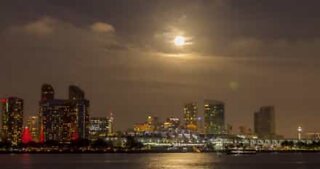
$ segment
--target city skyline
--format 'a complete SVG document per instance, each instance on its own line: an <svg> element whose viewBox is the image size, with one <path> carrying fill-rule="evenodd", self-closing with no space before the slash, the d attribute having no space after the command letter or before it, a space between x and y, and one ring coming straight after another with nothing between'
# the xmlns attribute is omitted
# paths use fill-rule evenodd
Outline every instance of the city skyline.
<svg viewBox="0 0 320 169"><path fill-rule="evenodd" d="M184 104L190 102L202 103L204 99L216 99L225 102L225 120L229 125L253 127L253 113L262 105L274 105L276 109L276 132L287 137L296 137L297 126L301 126L306 130L312 132L320 132L318 103L320 99L319 87L320 81L318 77L320 60L318 56L320 35L318 30L320 26L318 19L320 15L317 8L320 2L312 0L307 3L297 0L275 0L261 1L249 0L242 2L227 0L164 1L158 0L151 1L143 0L132 1L118 0L101 1L71 0L46 0L40 2L36 0L22 1L0 1L0 77L0 97L18 96L24 99L25 116L38 114L39 89L43 83L49 83L55 87L57 98L68 98L65 86L72 85L80 86L87 93L86 97L90 102L92 116L104 116L111 112L115 115L116 129L123 130L140 121L151 113L163 118L173 116L182 117ZM203 114L203 110L199 110L199 114Z"/></svg>
<svg viewBox="0 0 320 169"><path fill-rule="evenodd" d="M207 111L214 107L209 106L213 106L223 104L222 110L223 114L222 118L223 124L221 129L222 133L227 133L228 128L231 127L231 132L235 134L236 133L241 133L241 128L243 127L249 130L255 130L255 118L257 111L253 111L251 116L252 120L252 124L242 124L237 126L225 120L224 116L228 116L228 112L225 112L225 103L220 101L206 98L199 103L194 101L187 103L182 104L180 107L180 114L172 114L168 116L162 116L158 114L150 112L147 112L148 117L154 116L163 120L170 117L177 117L182 120L184 126L188 129L187 125L190 117L186 118L185 113L189 111L193 112L191 119L193 119L195 124L195 128L191 127L190 129L198 132L203 129L207 134L205 127L206 126L201 126L204 128L199 128L199 118L201 118L203 125L205 125L205 119ZM52 85L47 83L43 83L41 89L40 96L40 109L42 100L47 101L53 100L52 104L56 104L67 105L69 108L69 102L77 98L82 100L85 96L85 92L77 86L73 85L69 85L68 91L66 95L68 99L65 100L61 99L57 99L55 89ZM34 116L38 117L38 116L41 111L34 114L26 115L23 109L23 127L28 126L28 120ZM269 107L271 107L273 112L273 123L276 123L277 119L277 113L275 113L275 107L265 104L256 107L260 107L260 111ZM116 112L106 112L100 116L95 114L92 114L89 108L87 113L90 114L89 118L98 118L100 117L107 118L108 114L113 114ZM288 137L287 133L280 133L276 131L278 125L274 125L273 132L274 136L284 136L290 139L290 136ZM134 121L131 121L127 128L119 129L116 128L117 131L125 131L133 129L133 126L138 123ZM2 98L2 100L6 100L10 98L20 98L16 96L10 96L6 98ZM317 131L308 131L308 128L304 133L311 133ZM218 107L210 111L220 111ZM296 129L292 138L296 137L297 130ZM87 104L89 104L90 100L86 100ZM141 122L140 118L137 122ZM22 98L21 98L24 102L26 101ZM258 134L257 131L253 133ZM187 108L190 107L190 110ZM221 123L217 124L214 125L218 125ZM264 121L263 119L260 120Z"/></svg>
<svg viewBox="0 0 320 169"><path fill-rule="evenodd" d="M33 140L43 140L39 142L50 140L56 140L62 142L69 142L75 133L81 139L88 139L90 131L91 121L97 126L107 126L107 128L102 130L107 131L104 136L114 130L113 117L112 111L109 115L100 117L90 114L90 100L85 99L85 91L74 85L69 85L68 92L68 99L57 99L55 93L54 87L48 83L44 83L41 87L39 106L39 111L37 115L23 116L24 112L23 105L20 109L22 114L21 119L21 132L24 127L28 127L31 131ZM240 126L235 126L225 121L225 103L221 101L209 99L204 99L203 104L195 102L191 102L184 104L183 111L183 115L177 116L178 121L180 116L184 125L178 126L189 131L204 134L246 134L250 135L254 134L262 138L282 138L282 133L276 133L276 118L274 106L262 106L259 111L253 113L254 124L247 124ZM143 123L133 123L128 129L116 131L124 132L133 130L139 133L145 131L149 132L158 131L156 126L161 124L158 114L149 114L147 122ZM15 97L10 97L6 98L1 98L2 108L2 121L1 125L11 123L5 118L8 105L3 104L11 99L21 98ZM171 116L163 118L167 120L174 117ZM110 123L111 127L105 125ZM34 128L37 122L38 127ZM203 110L202 114L199 110ZM271 111L272 115L268 115ZM252 133L252 128L255 131ZM102 121L97 122L98 119ZM165 120L164 123L169 122ZM93 130L91 133L95 133Z"/></svg>

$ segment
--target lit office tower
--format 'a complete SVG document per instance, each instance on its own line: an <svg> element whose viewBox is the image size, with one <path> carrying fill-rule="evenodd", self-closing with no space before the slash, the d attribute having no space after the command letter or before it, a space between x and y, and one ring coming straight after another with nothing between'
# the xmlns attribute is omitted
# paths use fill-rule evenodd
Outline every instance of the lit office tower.
<svg viewBox="0 0 320 169"><path fill-rule="evenodd" d="M30 116L27 121L27 126L29 130L33 141L38 142L39 140L39 118L36 116Z"/></svg>
<svg viewBox="0 0 320 169"><path fill-rule="evenodd" d="M91 141L93 141L99 139L105 139L109 133L110 124L109 123L109 119L106 117L92 117L91 119L90 117L90 122L89 133L90 137L89 137Z"/></svg>
<svg viewBox="0 0 320 169"><path fill-rule="evenodd" d="M68 107L65 106L66 102L63 100L58 100L54 98L54 90L52 86L48 84L43 84L41 90L41 99L39 103L40 107L39 116L39 125L43 130L44 137L44 141L48 141L50 140L57 141L61 141L62 129L62 114L66 114L68 111ZM40 135L40 130L39 133Z"/></svg>
<svg viewBox="0 0 320 169"><path fill-rule="evenodd" d="M198 111L196 103L189 103L184 106L184 115L185 127L190 130L193 131L197 131L197 113Z"/></svg>
<svg viewBox="0 0 320 169"><path fill-rule="evenodd" d="M48 140L57 141L62 143L66 143L70 142L71 138L71 134L70 132L71 128L71 124L69 114L69 109L68 100L54 99L53 100L49 100L44 102L40 102L40 110L41 118L42 120L41 125L43 128L44 137L44 141L50 141Z"/></svg>
<svg viewBox="0 0 320 169"><path fill-rule="evenodd" d="M265 107L261 107L260 110L254 113L254 130L258 137L261 138L271 138L275 136L275 108L272 106L263 106Z"/></svg>
<svg viewBox="0 0 320 169"><path fill-rule="evenodd" d="M204 109L204 114L205 132L207 134L223 134L225 130L225 120L224 115L225 111L224 107L224 103L219 101L211 100L205 100Z"/></svg>
<svg viewBox="0 0 320 169"><path fill-rule="evenodd" d="M41 94L39 104L40 107L39 112L39 116L38 114L39 120L39 127L43 130L41 131L39 131L39 140L40 138L41 132L43 132L44 137L45 137L43 141L48 141L45 139L49 139L48 135L49 134L44 132L45 128L49 128L50 127L46 126L43 125L47 125L47 120L51 118L47 117L48 115L49 117L49 113L48 112L50 108L48 103L49 101L54 99L54 90L52 86L48 84L43 84L41 88ZM50 138L52 139L52 135ZM45 114L45 118L44 116Z"/></svg>
<svg viewBox="0 0 320 169"><path fill-rule="evenodd" d="M81 139L88 139L89 137L89 101L85 99L85 95L84 93L79 87L70 85L72 86L69 86L69 94L70 108L70 112L71 118L73 121L73 127L75 131L73 132L78 132L80 140Z"/></svg>
<svg viewBox="0 0 320 169"><path fill-rule="evenodd" d="M88 111L89 105L89 101L84 98L84 93L81 89L76 86L69 86L69 99L55 99L53 87L45 83L42 87L41 95L40 108L40 112L39 116L40 120L40 127L43 131L44 136L43 141L53 140L62 143L70 143L72 140L80 138L81 139L87 139L89 134L89 115Z"/></svg>
<svg viewBox="0 0 320 169"><path fill-rule="evenodd" d="M8 97L10 98L5 98L1 99L1 104L0 109L2 117L2 130L3 138L2 140L12 144L13 145L17 145L21 143L21 139L23 127L23 100L19 98L15 97Z"/></svg>

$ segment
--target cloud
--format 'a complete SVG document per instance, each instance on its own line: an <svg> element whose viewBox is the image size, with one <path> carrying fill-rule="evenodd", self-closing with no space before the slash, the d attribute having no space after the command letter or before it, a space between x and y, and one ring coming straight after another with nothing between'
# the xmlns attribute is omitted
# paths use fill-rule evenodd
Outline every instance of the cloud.
<svg viewBox="0 0 320 169"><path fill-rule="evenodd" d="M126 44L120 43L118 38L114 34L106 33L99 34L95 32L114 32L114 29L112 25L106 23L98 22L81 26L78 25L69 20L62 20L58 18L49 16L45 16L36 19L28 21L23 24L17 25L13 25L9 27L1 33L2 37L5 44L28 44L35 46L39 45L48 48L58 50L78 50L84 46L92 46L92 48L85 48L84 50L96 49L103 50L108 49L108 51L122 50L126 50ZM20 42L15 42L18 38Z"/></svg>
<svg viewBox="0 0 320 169"><path fill-rule="evenodd" d="M53 17L49 16L45 16L34 20L32 20L22 25L18 25L9 27L8 31L12 33L22 33L26 35L31 35L41 37L48 36L54 34L56 35L54 36L62 35L66 34L66 36L70 36L70 32L72 35L77 34L88 35L92 37L92 38L99 39L100 35L98 37L93 34L94 32L101 33L111 33L115 32L115 30L113 26L107 23L103 22L96 22L90 25L83 27L80 27L70 22L63 20L57 19ZM114 38L109 36L108 37L110 42L110 38ZM91 29L87 30L88 26ZM110 34L105 34L108 35Z"/></svg>
<svg viewBox="0 0 320 169"><path fill-rule="evenodd" d="M22 29L26 32L31 33L29 34L42 35L46 35L50 34L54 32L55 26L57 24L57 20L54 19L50 17L43 17L33 22L27 23L29 24L24 25Z"/></svg>
<svg viewBox="0 0 320 169"><path fill-rule="evenodd" d="M93 23L90 27L93 32L104 33L110 33L115 32L115 30L113 26L107 23L101 22L96 22L94 23Z"/></svg>

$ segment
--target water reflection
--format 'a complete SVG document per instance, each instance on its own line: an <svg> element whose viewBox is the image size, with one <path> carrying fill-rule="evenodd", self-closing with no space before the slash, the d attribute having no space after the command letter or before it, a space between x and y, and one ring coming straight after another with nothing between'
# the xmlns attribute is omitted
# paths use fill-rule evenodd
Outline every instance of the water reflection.
<svg viewBox="0 0 320 169"><path fill-rule="evenodd" d="M219 157L214 155L215 156L209 156L206 154L200 154L186 153L184 154L166 154L152 155L148 157L146 165L146 168L151 169L164 169L162 168L171 169L183 169L208 168L212 168L212 166L220 161Z"/></svg>
<svg viewBox="0 0 320 169"><path fill-rule="evenodd" d="M282 153L276 154L263 154L238 156L220 155L212 153L205 154L199 153L168 153L166 154L17 154L13 155L7 154L0 154L0 168L3 169L66 169L123 169L210 169L280 169L318 169L320 165L319 159L320 154L312 153L297 154L293 153L287 154Z"/></svg>
<svg viewBox="0 0 320 169"><path fill-rule="evenodd" d="M21 168L28 169L32 169L32 163L31 154L21 154L21 164L22 164Z"/></svg>

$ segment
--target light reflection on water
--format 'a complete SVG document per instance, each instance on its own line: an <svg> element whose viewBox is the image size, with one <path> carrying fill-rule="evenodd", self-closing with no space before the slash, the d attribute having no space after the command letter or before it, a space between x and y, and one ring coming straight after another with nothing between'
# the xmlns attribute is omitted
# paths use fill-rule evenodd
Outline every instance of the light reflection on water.
<svg viewBox="0 0 320 169"><path fill-rule="evenodd" d="M197 153L166 153L162 154L17 154L13 155L7 154L0 154L0 168L3 169L79 169L157 169L235 169L319 169L320 164L318 161L320 154L318 153L300 154L296 153L286 154L263 154L240 156L219 155L212 153L207 154Z"/></svg>
<svg viewBox="0 0 320 169"><path fill-rule="evenodd" d="M212 167L212 164L219 161L219 160L218 156L209 156L206 154L199 154L188 153L184 154L161 154L157 156L149 156L147 166L148 169L153 169L151 168L158 169L166 168L171 169L185 169L204 168L208 168Z"/></svg>

